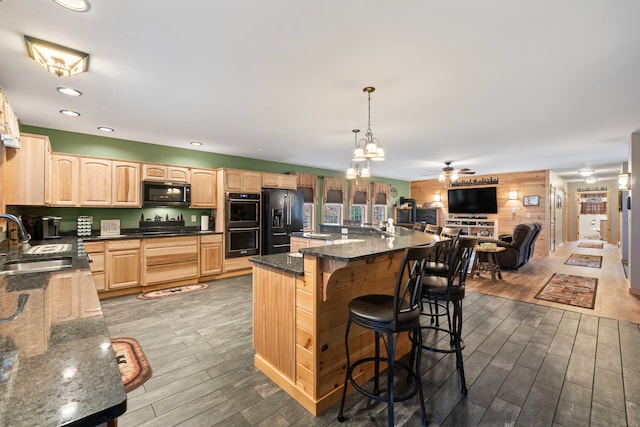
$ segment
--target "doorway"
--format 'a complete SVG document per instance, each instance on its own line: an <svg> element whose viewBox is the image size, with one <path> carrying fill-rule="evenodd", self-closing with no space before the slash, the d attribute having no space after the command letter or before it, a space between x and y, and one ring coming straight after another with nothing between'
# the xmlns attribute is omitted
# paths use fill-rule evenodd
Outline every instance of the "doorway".
<svg viewBox="0 0 640 427"><path fill-rule="evenodd" d="M608 224L609 220L608 213L609 193L606 191L581 191L576 193L576 205L577 219L576 223L578 240L583 239L594 239L607 241L608 237Z"/></svg>

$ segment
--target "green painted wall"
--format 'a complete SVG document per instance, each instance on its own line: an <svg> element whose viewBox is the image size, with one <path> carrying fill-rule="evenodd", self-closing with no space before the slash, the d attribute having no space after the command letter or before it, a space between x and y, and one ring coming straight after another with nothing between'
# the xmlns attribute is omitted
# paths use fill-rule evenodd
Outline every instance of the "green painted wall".
<svg viewBox="0 0 640 427"><path fill-rule="evenodd" d="M177 148L134 141L57 130L26 125L20 125L21 132L48 136L54 152L116 159L194 167L211 168L225 167L276 173L301 172L314 174L320 177L327 176L344 176L344 171L313 168L298 165L206 152L199 150ZM94 228L99 228L100 219L120 219L122 228L137 228L141 213L145 218L152 217L157 213L162 216L176 217L182 214L185 220L185 225L198 225L200 214L209 214L207 210L200 209L156 208L121 209L109 208L42 208L22 207L13 209L14 213L39 215L48 214L62 216L61 230L66 231L75 230L75 220L80 215L94 216ZM410 193L410 183L406 181L372 177L370 181L387 182L398 190L398 195L408 197ZM321 218L321 208L319 203L316 214L317 221ZM322 194L322 180L319 179L319 194ZM397 202L397 198L391 200L390 207ZM191 215L196 215L196 222L191 221Z"/></svg>

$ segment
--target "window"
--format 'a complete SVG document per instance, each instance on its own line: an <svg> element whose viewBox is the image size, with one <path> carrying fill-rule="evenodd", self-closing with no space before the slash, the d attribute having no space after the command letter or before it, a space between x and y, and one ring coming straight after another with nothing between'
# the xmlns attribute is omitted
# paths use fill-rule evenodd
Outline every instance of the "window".
<svg viewBox="0 0 640 427"><path fill-rule="evenodd" d="M367 205L365 204L353 204L351 207L351 219L360 222L360 224L364 224L367 220L366 214L367 210Z"/></svg>
<svg viewBox="0 0 640 427"><path fill-rule="evenodd" d="M374 223L385 222L387 219L387 205L374 204L373 209L373 221Z"/></svg>
<svg viewBox="0 0 640 427"><path fill-rule="evenodd" d="M325 203L323 206L323 223L330 225L342 225L342 213L343 205L338 203Z"/></svg>

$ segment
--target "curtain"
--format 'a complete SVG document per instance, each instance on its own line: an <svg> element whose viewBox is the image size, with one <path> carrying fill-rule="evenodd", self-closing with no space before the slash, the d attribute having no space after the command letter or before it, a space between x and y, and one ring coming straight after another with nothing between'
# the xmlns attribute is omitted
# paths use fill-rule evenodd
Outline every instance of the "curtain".
<svg viewBox="0 0 640 427"><path fill-rule="evenodd" d="M305 203L314 203L316 198L317 190L317 176L312 174L295 172L297 173L290 173L297 176L297 189L302 190L304 194Z"/></svg>
<svg viewBox="0 0 640 427"><path fill-rule="evenodd" d="M369 190L370 186L369 182L361 180L355 180L350 182L350 199L353 204L368 204L369 197Z"/></svg>
<svg viewBox="0 0 640 427"><path fill-rule="evenodd" d="M374 182L373 187L373 196L374 204L383 204L385 205L389 203L390 199L390 185L387 183L378 182Z"/></svg>
<svg viewBox="0 0 640 427"><path fill-rule="evenodd" d="M324 178L323 199L325 203L329 200L329 194L335 195L337 191L341 193L341 202L339 203L345 204L344 196L346 192L346 182L345 178L326 177Z"/></svg>
<svg viewBox="0 0 640 427"><path fill-rule="evenodd" d="M580 214L600 214L607 215L607 193L589 193L585 194L580 194Z"/></svg>

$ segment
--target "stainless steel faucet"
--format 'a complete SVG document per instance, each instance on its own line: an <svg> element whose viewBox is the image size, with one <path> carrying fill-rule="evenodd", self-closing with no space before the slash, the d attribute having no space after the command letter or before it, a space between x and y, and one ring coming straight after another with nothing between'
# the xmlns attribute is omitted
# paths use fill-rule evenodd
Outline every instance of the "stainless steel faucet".
<svg viewBox="0 0 640 427"><path fill-rule="evenodd" d="M0 214L0 218L4 218L16 224L18 228L18 237L22 243L28 243L31 237L26 231L20 219L15 216L11 214Z"/></svg>

